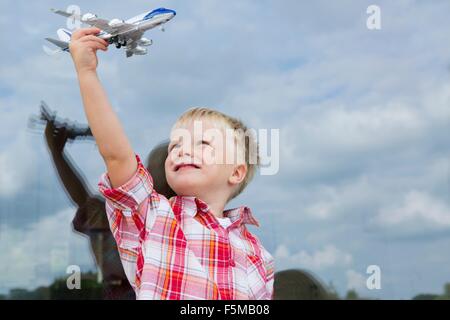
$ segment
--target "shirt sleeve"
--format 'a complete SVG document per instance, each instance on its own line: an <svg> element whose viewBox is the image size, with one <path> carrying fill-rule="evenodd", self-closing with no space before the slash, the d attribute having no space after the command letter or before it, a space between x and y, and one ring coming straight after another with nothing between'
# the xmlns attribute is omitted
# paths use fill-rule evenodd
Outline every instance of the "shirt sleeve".
<svg viewBox="0 0 450 320"><path fill-rule="evenodd" d="M154 214L149 217L148 215L154 212L155 201L158 201L158 195L153 188L153 181L150 174L141 162L140 158L136 155L138 166L134 175L125 183L117 188L113 188L107 173L102 174L99 184L99 190L106 200L106 211L111 231L116 241L124 270L131 285L136 289L137 283L140 277L143 265L142 244L144 240L149 221L148 220L152 221Z"/></svg>
<svg viewBox="0 0 450 320"><path fill-rule="evenodd" d="M137 169L134 175L125 183L123 185L113 189L108 174L109 173L104 173L101 177L99 184L99 190L110 204L114 207L120 210L136 210L140 204L150 196L153 191L153 180L150 174L143 165L138 155L136 155L136 158L138 165Z"/></svg>
<svg viewBox="0 0 450 320"><path fill-rule="evenodd" d="M269 299L274 299L274 280L275 262L273 256L264 248L263 247L262 253L265 267L266 271L266 288L268 293Z"/></svg>

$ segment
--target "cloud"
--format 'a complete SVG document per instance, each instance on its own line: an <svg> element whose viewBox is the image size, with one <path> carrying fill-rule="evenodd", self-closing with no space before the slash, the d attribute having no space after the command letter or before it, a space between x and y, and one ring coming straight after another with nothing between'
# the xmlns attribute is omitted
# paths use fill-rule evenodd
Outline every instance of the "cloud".
<svg viewBox="0 0 450 320"><path fill-rule="evenodd" d="M366 277L363 275L351 269L347 270L346 274L347 284L346 286L348 290L354 290L360 292L367 289L366 284Z"/></svg>
<svg viewBox="0 0 450 320"><path fill-rule="evenodd" d="M371 222L379 228L389 229L391 233L398 234L409 235L450 229L450 208L448 204L422 191L413 190L404 195L402 202L385 208L381 208L377 216Z"/></svg>
<svg viewBox="0 0 450 320"><path fill-rule="evenodd" d="M366 207L369 202L376 202L382 193L376 193L376 187L377 181L372 177L368 175L363 175L342 183L333 185L329 184L324 184L312 187L306 191L309 200L303 208L303 211L307 217L318 220L337 219L341 219L344 217L348 217Z"/></svg>
<svg viewBox="0 0 450 320"><path fill-rule="evenodd" d="M30 137L23 132L7 146L3 148L0 152L0 198L5 197L12 197L20 190L27 187L27 185L34 180L36 169L33 165L35 158L35 156L32 150L32 145Z"/></svg>
<svg viewBox="0 0 450 320"><path fill-rule="evenodd" d="M296 268L302 268L314 271L320 271L324 269L347 266L351 264L353 259L351 254L342 251L332 245L326 245L320 250L310 253L304 250L301 250L295 253L291 253L287 246L280 244L277 248L274 254L275 260L276 258L277 269Z"/></svg>
<svg viewBox="0 0 450 320"><path fill-rule="evenodd" d="M71 222L75 213L73 208L68 208L53 215L45 217L26 228L16 228L0 225L1 230L0 237L0 291L6 291L11 288L21 288L32 289L39 286L48 285L58 276L65 275L67 266L74 264L82 267L82 272L89 265L92 269L93 262L88 239L74 232L71 227Z"/></svg>

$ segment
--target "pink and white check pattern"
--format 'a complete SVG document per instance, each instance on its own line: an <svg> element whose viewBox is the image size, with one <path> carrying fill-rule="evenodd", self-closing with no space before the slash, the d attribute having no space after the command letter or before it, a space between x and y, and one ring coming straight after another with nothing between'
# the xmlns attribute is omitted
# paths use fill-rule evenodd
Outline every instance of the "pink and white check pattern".
<svg viewBox="0 0 450 320"><path fill-rule="evenodd" d="M258 225L249 208L242 207L224 211L224 215L230 218L232 224L224 229L210 211L206 203L196 197L175 196L169 200L155 191L151 175L136 156L138 163L137 173L127 182L118 188L112 188L107 173L102 175L99 185L99 189L106 199L106 209L111 229L116 240L124 269L128 279L135 290L137 299L271 299L273 294L274 266L274 259L261 244L258 238L248 231L246 224Z"/></svg>

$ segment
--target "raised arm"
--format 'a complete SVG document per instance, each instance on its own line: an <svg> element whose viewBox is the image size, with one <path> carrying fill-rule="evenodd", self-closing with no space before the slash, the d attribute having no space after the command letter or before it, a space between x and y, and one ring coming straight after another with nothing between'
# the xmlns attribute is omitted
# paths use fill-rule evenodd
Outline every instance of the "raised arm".
<svg viewBox="0 0 450 320"><path fill-rule="evenodd" d="M120 186L129 180L137 170L137 163L134 152L122 126L117 116L113 110L109 102L105 91L101 84L96 71L98 63L97 54L97 50L107 51L108 42L95 36L101 30L97 28L85 28L77 30L73 33L70 44L70 50L78 76L79 84L85 112L90 127L99 149L99 151L105 162L107 169L109 178L113 187Z"/></svg>
<svg viewBox="0 0 450 320"><path fill-rule="evenodd" d="M67 133L66 128L56 128L51 121L48 121L45 130L45 136L47 144L60 179L73 202L79 207L83 206L91 195L85 182L69 160L64 152L64 147L67 141Z"/></svg>

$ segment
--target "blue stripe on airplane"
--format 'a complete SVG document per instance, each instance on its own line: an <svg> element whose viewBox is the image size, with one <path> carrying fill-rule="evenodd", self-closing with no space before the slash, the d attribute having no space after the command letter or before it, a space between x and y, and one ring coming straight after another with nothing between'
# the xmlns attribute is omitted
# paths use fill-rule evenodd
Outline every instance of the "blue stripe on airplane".
<svg viewBox="0 0 450 320"><path fill-rule="evenodd" d="M176 15L176 12L174 10L163 8L159 8L157 9L156 9L147 14L143 19L143 20L147 20L152 18L158 15L169 13L174 13L172 14Z"/></svg>

